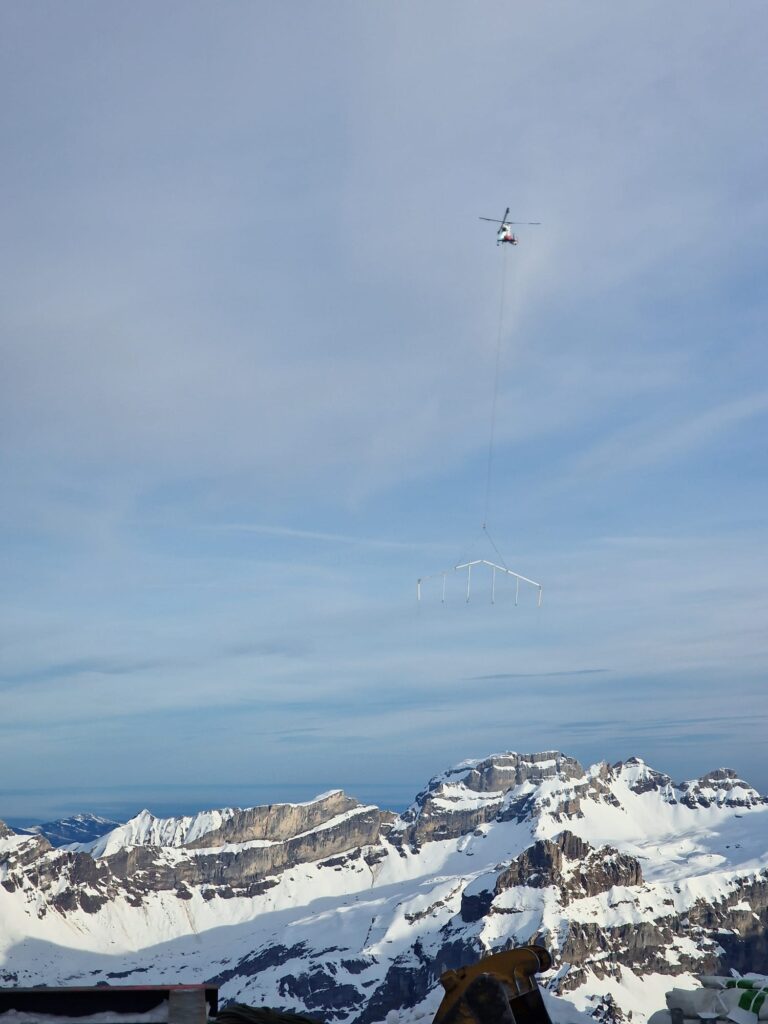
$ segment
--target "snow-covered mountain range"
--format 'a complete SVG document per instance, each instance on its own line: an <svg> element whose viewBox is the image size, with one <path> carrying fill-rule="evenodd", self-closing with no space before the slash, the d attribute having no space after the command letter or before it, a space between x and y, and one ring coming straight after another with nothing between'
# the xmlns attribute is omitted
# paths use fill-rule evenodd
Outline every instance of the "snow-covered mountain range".
<svg viewBox="0 0 768 1024"><path fill-rule="evenodd" d="M121 822L87 813L81 813L69 817L14 830L20 834L32 834L40 835L47 839L53 847L57 847L77 843L87 843L100 837L118 826Z"/></svg>
<svg viewBox="0 0 768 1024"><path fill-rule="evenodd" d="M547 984L579 1010L643 1020L663 1003L665 989L692 981L695 974L765 969L768 964L768 801L725 768L679 786L638 759L588 767L559 752L507 753L465 762L435 777L401 816L360 802L336 790L307 803L209 811L188 817L158 819L146 811L95 840L55 849L42 835L16 835L0 824L0 984L150 983L217 981L223 999L290 1008L330 1021L372 1024L392 1010L406 1008L411 1016L432 1015L441 997L439 974L488 952L537 939L552 950L556 965Z"/></svg>

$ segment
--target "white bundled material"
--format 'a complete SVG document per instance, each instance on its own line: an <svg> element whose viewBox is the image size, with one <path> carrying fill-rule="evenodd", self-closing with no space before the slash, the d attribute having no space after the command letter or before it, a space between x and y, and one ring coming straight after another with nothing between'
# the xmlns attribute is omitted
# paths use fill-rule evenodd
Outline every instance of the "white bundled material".
<svg viewBox="0 0 768 1024"><path fill-rule="evenodd" d="M756 1024L760 1021L768 1021L768 977L761 975L751 975L737 981L731 978L712 976L703 976L699 979L704 987L694 990L674 989L665 994L671 1022L671 1011L679 1010L686 1022L723 1020L738 1024ZM660 1018L654 1024L668 1024Z"/></svg>
<svg viewBox="0 0 768 1024"><path fill-rule="evenodd" d="M719 1014L715 1005L719 993L706 988L692 990L674 989L666 993L666 1002L669 1009L678 1009L682 1010L684 1018L697 1019L709 1019L716 1018Z"/></svg>
<svg viewBox="0 0 768 1024"><path fill-rule="evenodd" d="M741 982L743 987L747 987L744 983L750 983L749 987L768 987L768 975L753 973L748 973L740 977L699 975L698 979L705 988L720 989L733 986L739 987L739 982Z"/></svg>
<svg viewBox="0 0 768 1024"><path fill-rule="evenodd" d="M768 1020L768 989L756 981L752 987L747 987L748 983L741 981L738 986L725 989L719 995L720 1000L728 1005L727 1018L735 1024L757 1024L758 1019Z"/></svg>

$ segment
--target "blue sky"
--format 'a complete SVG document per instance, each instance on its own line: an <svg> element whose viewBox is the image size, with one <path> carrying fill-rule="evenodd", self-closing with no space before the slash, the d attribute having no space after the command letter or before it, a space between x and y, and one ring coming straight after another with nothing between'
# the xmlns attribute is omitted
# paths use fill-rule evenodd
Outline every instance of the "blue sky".
<svg viewBox="0 0 768 1024"><path fill-rule="evenodd" d="M768 417L765 280L767 265L765 9L761 2L625 5L545 3L331 3L6 4L2 13L0 76L2 247L0 251L0 689L0 817L48 817L83 809L123 814L306 797L335 785L373 801L401 805L448 763L501 750L561 749L587 762L639 755L680 779L726 764L768 791L766 432ZM468 606L455 580L444 608L433 591L415 603L415 579L467 557L491 557L481 524L502 264L507 276L490 529L508 564L545 584L544 607L502 589L493 607L482 589ZM542 221L503 254L479 216L498 217L509 204L516 219Z"/></svg>

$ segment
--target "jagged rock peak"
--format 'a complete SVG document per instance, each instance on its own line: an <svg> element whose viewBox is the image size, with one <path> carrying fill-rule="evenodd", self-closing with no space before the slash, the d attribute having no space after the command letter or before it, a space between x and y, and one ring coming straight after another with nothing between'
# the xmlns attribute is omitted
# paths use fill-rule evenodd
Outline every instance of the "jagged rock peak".
<svg viewBox="0 0 768 1024"><path fill-rule="evenodd" d="M502 794L526 782L539 783L546 779L557 777L568 779L584 777L584 769L575 759L556 751L522 754L512 751L492 755L483 759L466 760L433 777L425 790L418 794L410 810L414 813L428 800L441 799L448 802L459 802L461 789L480 794Z"/></svg>
<svg viewBox="0 0 768 1024"><path fill-rule="evenodd" d="M697 779L684 782L680 786L680 802L691 807L703 807L718 806L747 808L765 803L766 799L756 790L738 776L736 772L728 768L720 768L710 771Z"/></svg>
<svg viewBox="0 0 768 1024"><path fill-rule="evenodd" d="M240 843L258 840L274 842L282 842L324 825L333 819L364 808L360 802L337 789L302 804L274 804L236 811L216 829L208 831L201 837L188 840L185 845L192 847L207 847L230 843Z"/></svg>
<svg viewBox="0 0 768 1024"><path fill-rule="evenodd" d="M8 890L9 877L15 870L34 863L41 857L53 849L49 841L42 835L16 833L3 822L0 822L0 884Z"/></svg>
<svg viewBox="0 0 768 1024"><path fill-rule="evenodd" d="M623 762L619 762L612 766L612 774L624 781L633 792L639 794L654 791L660 792L664 798L671 802L676 802L673 793L674 787L671 777L652 768L640 757L633 756Z"/></svg>
<svg viewBox="0 0 768 1024"><path fill-rule="evenodd" d="M155 817L148 809L144 809L123 825L119 826L86 847L94 857L109 856L120 849L141 846L166 847L181 847L205 834L221 827L222 823L235 813L235 809L227 808L222 810L202 811L195 815L164 818Z"/></svg>
<svg viewBox="0 0 768 1024"><path fill-rule="evenodd" d="M244 809L230 808L202 811L195 815L166 818L157 818L147 809L87 847L94 857L110 856L119 850L140 846L188 848L206 848L253 841L282 842L322 826L339 816L363 810L363 805L340 790L333 790L305 803L274 804Z"/></svg>
<svg viewBox="0 0 768 1024"><path fill-rule="evenodd" d="M558 751L545 751L540 753L520 754L513 752L492 755L484 760L464 762L446 774L455 775L464 772L463 783L467 788L476 792L505 792L514 787L527 782L539 783L547 779L557 777L565 779L581 778L585 771L578 761Z"/></svg>
<svg viewBox="0 0 768 1024"><path fill-rule="evenodd" d="M656 791L665 802L672 804L680 803L692 808L717 806L736 807L751 807L764 803L765 799L756 790L743 780L732 769L719 768L706 773L700 778L674 784L670 776L655 770L639 757L631 757L625 761L614 764L610 770L611 776L625 783L634 793L640 794Z"/></svg>
<svg viewBox="0 0 768 1024"><path fill-rule="evenodd" d="M691 782L675 785L669 776L652 768L637 756L611 766L603 761L585 769L576 759L557 751L521 753L508 751L480 759L466 760L435 776L402 816L392 835L395 842L407 841L416 850L423 842L454 839L492 821L571 821L584 815L587 802L627 809L636 796L654 795L667 805L682 804L692 808L723 807L752 807L764 802L762 797L728 769L719 769Z"/></svg>
<svg viewBox="0 0 768 1024"><path fill-rule="evenodd" d="M490 756L481 760L466 760L431 779L426 789L419 793L411 806L402 816L401 821L412 845L417 846L424 841L450 839L497 818L503 819L532 817L538 807L537 800L553 813L578 813L578 801L574 802L577 781L587 785L584 768L578 761L558 751L549 751L522 754L510 751Z"/></svg>
<svg viewBox="0 0 768 1024"><path fill-rule="evenodd" d="M489 914L506 912L504 908L494 907L494 901L508 890L516 888L543 889L556 888L561 905L565 906L575 900L592 897L608 892L616 886L632 887L644 884L639 860L606 844L596 848L567 829L555 836L537 840L525 849L505 868L495 876L481 875L465 886L462 893L460 915L465 923L476 921Z"/></svg>
<svg viewBox="0 0 768 1024"><path fill-rule="evenodd" d="M575 898L590 897L609 890L614 886L637 886L643 883L641 866L636 858L607 845L596 848L567 829L552 839L541 839L521 853L511 865L497 877L494 893L498 894L513 886L522 885L539 888L555 885L561 888L564 904Z"/></svg>

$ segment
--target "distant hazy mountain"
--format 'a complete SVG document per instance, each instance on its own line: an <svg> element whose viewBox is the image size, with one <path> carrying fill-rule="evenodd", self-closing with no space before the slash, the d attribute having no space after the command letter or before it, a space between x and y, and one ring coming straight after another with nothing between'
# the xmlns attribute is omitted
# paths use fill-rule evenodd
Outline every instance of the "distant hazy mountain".
<svg viewBox="0 0 768 1024"><path fill-rule="evenodd" d="M18 834L34 834L43 836L48 840L52 847L59 847L75 843L87 843L98 838L111 831L122 823L113 820L85 813L54 821L15 829Z"/></svg>
<svg viewBox="0 0 768 1024"><path fill-rule="evenodd" d="M0 984L217 981L224 999L289 1008L346 1024L373 1024L397 1009L406 1020L433 1013L441 997L439 973L493 951L538 939L553 951L556 966L547 979L553 1016L562 1022L577 1020L575 1007L604 1020L619 1020L631 1010L635 1024L663 1005L665 989L701 974L765 968L768 947L768 802L727 768L680 785L638 760L585 767L557 751L532 754L506 753L463 763L432 779L404 814L396 815L334 791L307 803L212 811L162 820L145 811L100 837L67 849L54 849L44 836L20 836L0 827Z"/></svg>

